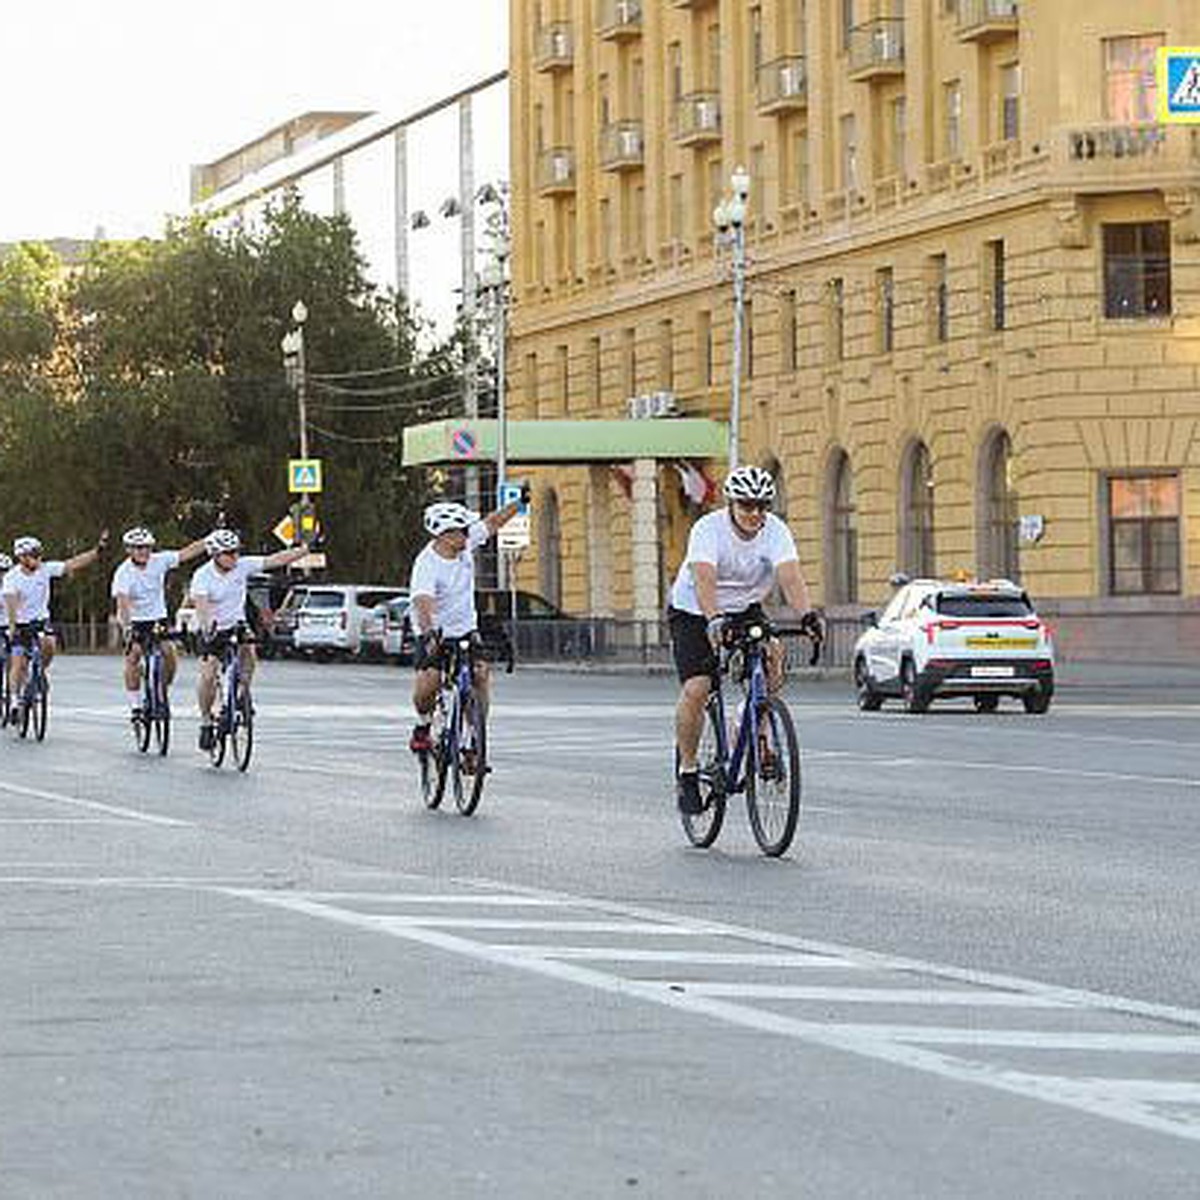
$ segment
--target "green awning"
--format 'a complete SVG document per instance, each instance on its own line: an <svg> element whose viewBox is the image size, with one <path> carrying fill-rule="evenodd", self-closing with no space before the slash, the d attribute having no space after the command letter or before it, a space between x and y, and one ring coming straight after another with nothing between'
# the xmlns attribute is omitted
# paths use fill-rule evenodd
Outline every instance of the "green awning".
<svg viewBox="0 0 1200 1200"><path fill-rule="evenodd" d="M725 458L727 451L728 425L707 418L669 418L602 420L511 420L507 422L507 461L524 465L559 463L624 462L641 458L666 459L696 459ZM495 462L498 422L493 419L458 418L411 426L404 430L403 465L468 465L473 462Z"/></svg>

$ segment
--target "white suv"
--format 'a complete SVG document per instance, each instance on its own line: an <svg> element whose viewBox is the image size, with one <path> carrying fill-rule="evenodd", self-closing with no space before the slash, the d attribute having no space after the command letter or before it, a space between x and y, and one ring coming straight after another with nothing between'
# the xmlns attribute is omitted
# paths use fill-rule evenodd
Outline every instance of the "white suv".
<svg viewBox="0 0 1200 1200"><path fill-rule="evenodd" d="M364 620L375 606L395 597L407 595L407 589L382 585L310 584L296 615L293 645L297 652L327 656L334 653L356 655L363 651L362 625Z"/></svg>
<svg viewBox="0 0 1200 1200"><path fill-rule="evenodd" d="M1054 689L1054 655L1050 631L1036 613L1024 589L1007 580L967 583L916 580L903 583L888 605L856 643L852 664L859 708L876 711L888 697L901 698L908 712L923 713L933 699L948 696L971 696L978 711L995 711L1002 696L1019 697L1027 713L1041 714L1048 711Z"/></svg>

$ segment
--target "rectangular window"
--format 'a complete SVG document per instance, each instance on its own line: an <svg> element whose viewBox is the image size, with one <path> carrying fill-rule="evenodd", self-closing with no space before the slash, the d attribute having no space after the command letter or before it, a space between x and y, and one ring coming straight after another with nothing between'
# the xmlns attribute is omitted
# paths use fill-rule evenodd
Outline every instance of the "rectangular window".
<svg viewBox="0 0 1200 1200"><path fill-rule="evenodd" d="M634 190L633 197L632 232L633 237L632 248L640 260L645 260L647 256L647 240L646 197L644 185L639 184Z"/></svg>
<svg viewBox="0 0 1200 1200"><path fill-rule="evenodd" d="M1002 239L984 242L982 267L983 279L983 304L985 316L985 328L990 331L1000 331L1006 328L1006 274L1005 245Z"/></svg>
<svg viewBox="0 0 1200 1200"><path fill-rule="evenodd" d="M902 96L895 99L890 105L891 147L891 169L893 174L903 179L907 174L906 151L906 99Z"/></svg>
<svg viewBox="0 0 1200 1200"><path fill-rule="evenodd" d="M929 334L932 341L945 343L949 336L949 294L947 258L945 254L931 256L928 260L929 321Z"/></svg>
<svg viewBox="0 0 1200 1200"><path fill-rule="evenodd" d="M780 326L779 330L780 350L780 367L783 372L794 372L798 364L798 343L797 294L794 288L781 292L779 310Z"/></svg>
<svg viewBox="0 0 1200 1200"><path fill-rule="evenodd" d="M809 170L809 140L806 132L797 132L793 138L793 166L792 175L795 185L797 202L808 207L810 195Z"/></svg>
<svg viewBox="0 0 1200 1200"><path fill-rule="evenodd" d="M1020 65L1016 63L1004 65L1000 69L1000 141L1015 140L1020 137L1020 92L1021 82Z"/></svg>
<svg viewBox="0 0 1200 1200"><path fill-rule="evenodd" d="M525 355L524 378L526 399L532 409L536 413L539 397L539 382L538 359L536 352L530 352Z"/></svg>
<svg viewBox="0 0 1200 1200"><path fill-rule="evenodd" d="M614 238L612 206L610 198L605 197L600 200L599 207L600 245L601 263L606 268L612 267L613 262Z"/></svg>
<svg viewBox="0 0 1200 1200"><path fill-rule="evenodd" d="M1103 38L1104 86L1105 118L1111 122L1122 124L1152 123L1156 121L1156 52L1164 43L1163 34Z"/></svg>
<svg viewBox="0 0 1200 1200"><path fill-rule="evenodd" d="M636 342L636 328L626 328L622 334L623 389L625 398L630 398L637 395L638 374L637 367Z"/></svg>
<svg viewBox="0 0 1200 1200"><path fill-rule="evenodd" d="M841 0L840 11L840 23L841 49L843 53L848 51L855 22L854 17L854 0Z"/></svg>
<svg viewBox="0 0 1200 1200"><path fill-rule="evenodd" d="M667 55L668 97L672 104L672 110L674 110L674 104L684 95L682 46L677 40L669 44L667 48Z"/></svg>
<svg viewBox="0 0 1200 1200"><path fill-rule="evenodd" d="M845 356L845 286L843 278L836 278L828 281L826 297L827 317L827 357L830 362L841 362Z"/></svg>
<svg viewBox="0 0 1200 1200"><path fill-rule="evenodd" d="M535 230L535 278L539 287L545 287L547 279L547 233L545 220L537 222Z"/></svg>
<svg viewBox="0 0 1200 1200"><path fill-rule="evenodd" d="M707 90L720 90L721 76L721 56L722 42L719 22L714 22L708 26L707 35L707 55L706 62Z"/></svg>
<svg viewBox="0 0 1200 1200"><path fill-rule="evenodd" d="M884 354L890 354L894 348L895 318L894 274L891 266L876 271L875 279L877 322L877 351Z"/></svg>
<svg viewBox="0 0 1200 1200"><path fill-rule="evenodd" d="M670 177L668 185L668 237L671 242L676 243L682 241L684 224L684 202L683 179L682 174L675 174Z"/></svg>
<svg viewBox="0 0 1200 1200"><path fill-rule="evenodd" d="M1110 591L1115 594L1179 593L1181 577L1180 544L1180 480L1176 474L1136 477L1113 477L1108 480Z"/></svg>
<svg viewBox="0 0 1200 1200"><path fill-rule="evenodd" d="M943 158L949 160L959 160L962 155L962 89L960 81L954 80L943 85Z"/></svg>
<svg viewBox="0 0 1200 1200"><path fill-rule="evenodd" d="M602 73L599 77L597 87L599 128L604 129L612 122L612 112L610 96L610 82L608 74Z"/></svg>
<svg viewBox="0 0 1200 1200"><path fill-rule="evenodd" d="M705 389L714 385L714 344L711 313L703 310L697 316L696 335L697 385Z"/></svg>
<svg viewBox="0 0 1200 1200"><path fill-rule="evenodd" d="M1105 317L1112 319L1131 319L1170 315L1172 305L1171 286L1170 222L1158 222L1107 224L1103 226Z"/></svg>
<svg viewBox="0 0 1200 1200"><path fill-rule="evenodd" d="M659 322L659 364L658 373L660 390L674 392L674 334L673 323L671 319L664 319Z"/></svg>
<svg viewBox="0 0 1200 1200"><path fill-rule="evenodd" d="M757 214L761 221L768 211L766 188L765 147L761 143L753 146L750 151L750 180L751 214Z"/></svg>
<svg viewBox="0 0 1200 1200"><path fill-rule="evenodd" d="M791 0L793 40L792 44L793 52L797 54L804 54L807 47L807 0Z"/></svg>
<svg viewBox="0 0 1200 1200"><path fill-rule="evenodd" d="M556 349L556 363L557 385L559 394L557 398L557 406L559 410L564 412L569 411L569 394L570 386L569 363L569 348L565 345L559 345Z"/></svg>
<svg viewBox="0 0 1200 1200"><path fill-rule="evenodd" d="M750 23L749 53L750 57L750 79L756 82L759 69L763 61L763 27L762 10L760 6L756 5L751 8L749 13Z"/></svg>
<svg viewBox="0 0 1200 1200"><path fill-rule="evenodd" d="M603 397L602 384L602 361L601 338L593 335L589 340L588 366L589 370L589 384L590 400L593 407L597 408L601 405Z"/></svg>

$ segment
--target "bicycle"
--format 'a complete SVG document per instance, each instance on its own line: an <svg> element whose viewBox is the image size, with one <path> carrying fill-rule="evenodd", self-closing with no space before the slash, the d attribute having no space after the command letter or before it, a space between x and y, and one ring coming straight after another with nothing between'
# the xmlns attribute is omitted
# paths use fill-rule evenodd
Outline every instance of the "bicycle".
<svg viewBox="0 0 1200 1200"><path fill-rule="evenodd" d="M10 707L10 689L8 672L11 653L11 641L8 628L0 628L0 727L7 726Z"/></svg>
<svg viewBox="0 0 1200 1200"><path fill-rule="evenodd" d="M771 635L807 637L813 645L809 663L816 663L823 642L819 627L776 632L764 619L730 623L723 637L705 711L697 761L703 809L698 813L679 813L690 844L703 850L712 846L721 831L729 797L744 793L750 826L760 850L769 857L782 856L791 845L798 824L802 793L800 753L794 722L785 701L769 693L763 649ZM732 674L742 683L743 697L735 730L727 726L723 681Z"/></svg>
<svg viewBox="0 0 1200 1200"><path fill-rule="evenodd" d="M475 688L474 669L476 661L483 657L481 644L473 634L451 640L443 649L441 682L431 720L431 749L418 754L422 793L427 808L437 810L444 799L447 782L451 783L457 809L462 816L474 815L480 801L486 777L490 772L485 708ZM511 643L506 640L502 653L509 673L514 669Z"/></svg>
<svg viewBox="0 0 1200 1200"><path fill-rule="evenodd" d="M135 744L139 752L147 753L153 736L160 757L168 753L170 741L171 714L169 697L165 675L165 660L161 644L167 640L175 640L170 632L160 625L156 625L144 645L141 664L142 700L140 708L132 723Z"/></svg>
<svg viewBox="0 0 1200 1200"><path fill-rule="evenodd" d="M41 640L44 631L35 627L30 630L28 640L24 642L28 659L26 679L14 713L10 706L9 720L16 724L18 736L23 739L27 737L31 724L37 742L43 741L47 732L49 682L42 653Z"/></svg>
<svg viewBox="0 0 1200 1200"><path fill-rule="evenodd" d="M253 707L249 682L243 680L240 650L242 646L253 645L255 640L251 634L239 627L229 631L222 647L218 688L221 707L214 725L212 745L209 752L212 765L217 768L222 766L228 748L239 771L245 773L250 763L253 747Z"/></svg>

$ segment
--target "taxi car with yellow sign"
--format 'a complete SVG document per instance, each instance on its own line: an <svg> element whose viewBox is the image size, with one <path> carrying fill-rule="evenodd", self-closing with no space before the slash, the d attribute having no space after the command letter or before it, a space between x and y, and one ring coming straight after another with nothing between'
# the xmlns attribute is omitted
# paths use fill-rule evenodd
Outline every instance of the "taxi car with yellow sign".
<svg viewBox="0 0 1200 1200"><path fill-rule="evenodd" d="M887 698L899 698L909 713L923 713L935 698L970 697L979 712L995 711L1004 696L1019 698L1027 714L1047 713L1054 691L1054 657L1051 630L1037 615L1027 593L1016 583L1001 579L978 582L953 582L897 577L898 590L881 614L869 614L870 627L857 639L852 660L858 707L866 712L879 709Z"/></svg>

